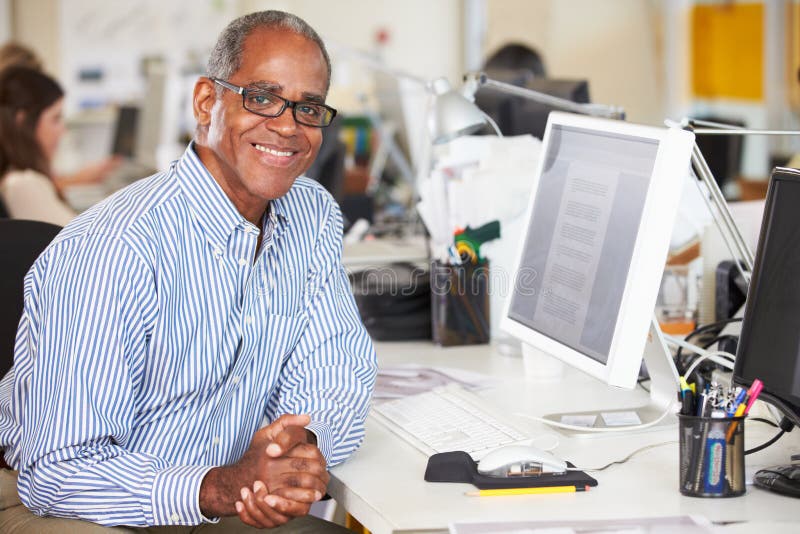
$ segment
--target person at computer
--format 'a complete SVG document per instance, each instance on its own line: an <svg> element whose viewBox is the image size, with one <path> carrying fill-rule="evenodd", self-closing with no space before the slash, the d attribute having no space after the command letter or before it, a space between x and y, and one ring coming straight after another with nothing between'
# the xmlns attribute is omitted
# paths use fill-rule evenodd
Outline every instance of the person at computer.
<svg viewBox="0 0 800 534"><path fill-rule="evenodd" d="M50 176L59 190L72 185L97 183L102 181L120 166L122 158L118 156L110 156L86 165L71 173L54 173ZM0 73L8 68L17 67L26 67L44 73L42 62L33 50L17 42L10 41L0 46Z"/></svg>
<svg viewBox="0 0 800 534"><path fill-rule="evenodd" d="M65 129L62 116L63 92L57 81L38 71L22 67L11 67L0 72L0 202L9 217L45 221L62 227L75 217L76 213L67 205L52 179L52 160Z"/></svg>
<svg viewBox="0 0 800 534"><path fill-rule="evenodd" d="M76 519L112 526L195 525L221 518L219 532L248 532L251 527L278 527L281 532L345 532L342 528L307 515L312 503L324 496L329 476L326 469L345 460L360 445L376 370L375 351L360 319L341 261L342 223L339 207L321 186L301 176L315 158L321 142L321 131L336 114L325 103L330 81L330 61L319 35L298 16L267 10L236 19L221 33L208 61L207 75L196 82L192 101L197 124L194 140L168 170L132 185L85 212L68 225L36 262L26 278L25 307L18 331L14 367L0 385L0 443L8 463L18 471L18 496L36 517L19 505L0 512L0 528L24 513L31 532L53 527L51 521L71 521L62 531L87 532ZM202 532L218 532L206 523ZM270 424L258 430L265 415Z"/></svg>

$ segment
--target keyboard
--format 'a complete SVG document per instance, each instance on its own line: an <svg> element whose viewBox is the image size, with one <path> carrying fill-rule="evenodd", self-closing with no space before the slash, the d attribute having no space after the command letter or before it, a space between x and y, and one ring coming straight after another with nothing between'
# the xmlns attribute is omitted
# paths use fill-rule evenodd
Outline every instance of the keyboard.
<svg viewBox="0 0 800 534"><path fill-rule="evenodd" d="M427 455L453 451L465 451L477 460L491 450L501 446L527 440L530 436L504 422L496 415L489 412L479 397L457 386L448 386L427 392L381 403L372 407L372 416L394 433Z"/></svg>

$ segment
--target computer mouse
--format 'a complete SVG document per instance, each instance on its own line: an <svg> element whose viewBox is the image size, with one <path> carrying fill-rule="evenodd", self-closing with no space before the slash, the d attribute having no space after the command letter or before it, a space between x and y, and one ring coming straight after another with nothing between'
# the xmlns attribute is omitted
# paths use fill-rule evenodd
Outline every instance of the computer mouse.
<svg viewBox="0 0 800 534"><path fill-rule="evenodd" d="M777 466L757 471L754 476L754 481L755 485L781 494L793 497L800 498L800 464L788 465Z"/></svg>
<svg viewBox="0 0 800 534"><path fill-rule="evenodd" d="M495 477L531 476L549 473L564 473L567 469L567 463L546 451L530 445L508 445L496 449L488 453L479 461L477 469L480 474Z"/></svg>

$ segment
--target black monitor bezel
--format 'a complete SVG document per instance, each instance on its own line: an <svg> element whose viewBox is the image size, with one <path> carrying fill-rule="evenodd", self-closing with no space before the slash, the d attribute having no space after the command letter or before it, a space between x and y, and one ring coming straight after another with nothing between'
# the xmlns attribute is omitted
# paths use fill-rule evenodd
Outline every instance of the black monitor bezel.
<svg viewBox="0 0 800 534"><path fill-rule="evenodd" d="M776 183L782 181L791 181L800 185L800 170L777 167L772 172L767 193L756 255L747 298L745 305L745 309L732 379L734 384L749 387L755 379L741 376L743 365L742 348L745 344L741 342L749 335L748 316L753 313L752 308L754 300L753 296L758 289L759 277L763 260L769 227L768 221L776 193ZM779 393L772 390L769 384L765 384L759 399L766 401L778 408L794 425L800 427L800 407L782 397Z"/></svg>

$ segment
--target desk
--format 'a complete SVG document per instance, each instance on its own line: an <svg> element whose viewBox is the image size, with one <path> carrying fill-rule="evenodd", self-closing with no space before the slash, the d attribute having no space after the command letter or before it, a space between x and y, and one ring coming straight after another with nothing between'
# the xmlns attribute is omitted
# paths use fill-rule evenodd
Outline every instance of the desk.
<svg viewBox="0 0 800 534"><path fill-rule="evenodd" d="M366 441L349 461L332 469L329 493L351 514L375 534L422 532L445 532L450 521L523 520L604 519L701 514L716 523L751 521L756 523L732 525L721 530L744 532L755 526L763 532L800 532L800 501L748 486L746 496L726 499L708 499L684 497L678 491L678 428L635 434L568 438L558 434L561 444L552 452L580 467L596 467L624 457L643 446L673 440L677 441L641 452L626 463L592 474L600 484L587 493L475 498L462 495L474 487L467 484L427 483L422 479L428 458L368 417ZM502 378L504 384L478 393L508 414L520 411L540 415L548 412L581 410L588 407L605 408L643 403L647 393L640 389L629 391L614 390L582 372L568 368L563 379L557 382L525 382L521 359L495 354L489 345L443 349L428 343L410 342L406 343L376 343L380 365L404 363L458 367ZM764 451L746 457L746 473L749 481L757 469L771 465L789 463L790 452L800 452L800 432L795 430ZM751 421L746 428L747 449L763 442L775 434L775 428ZM536 435L556 433L535 422L520 418L518 425Z"/></svg>

